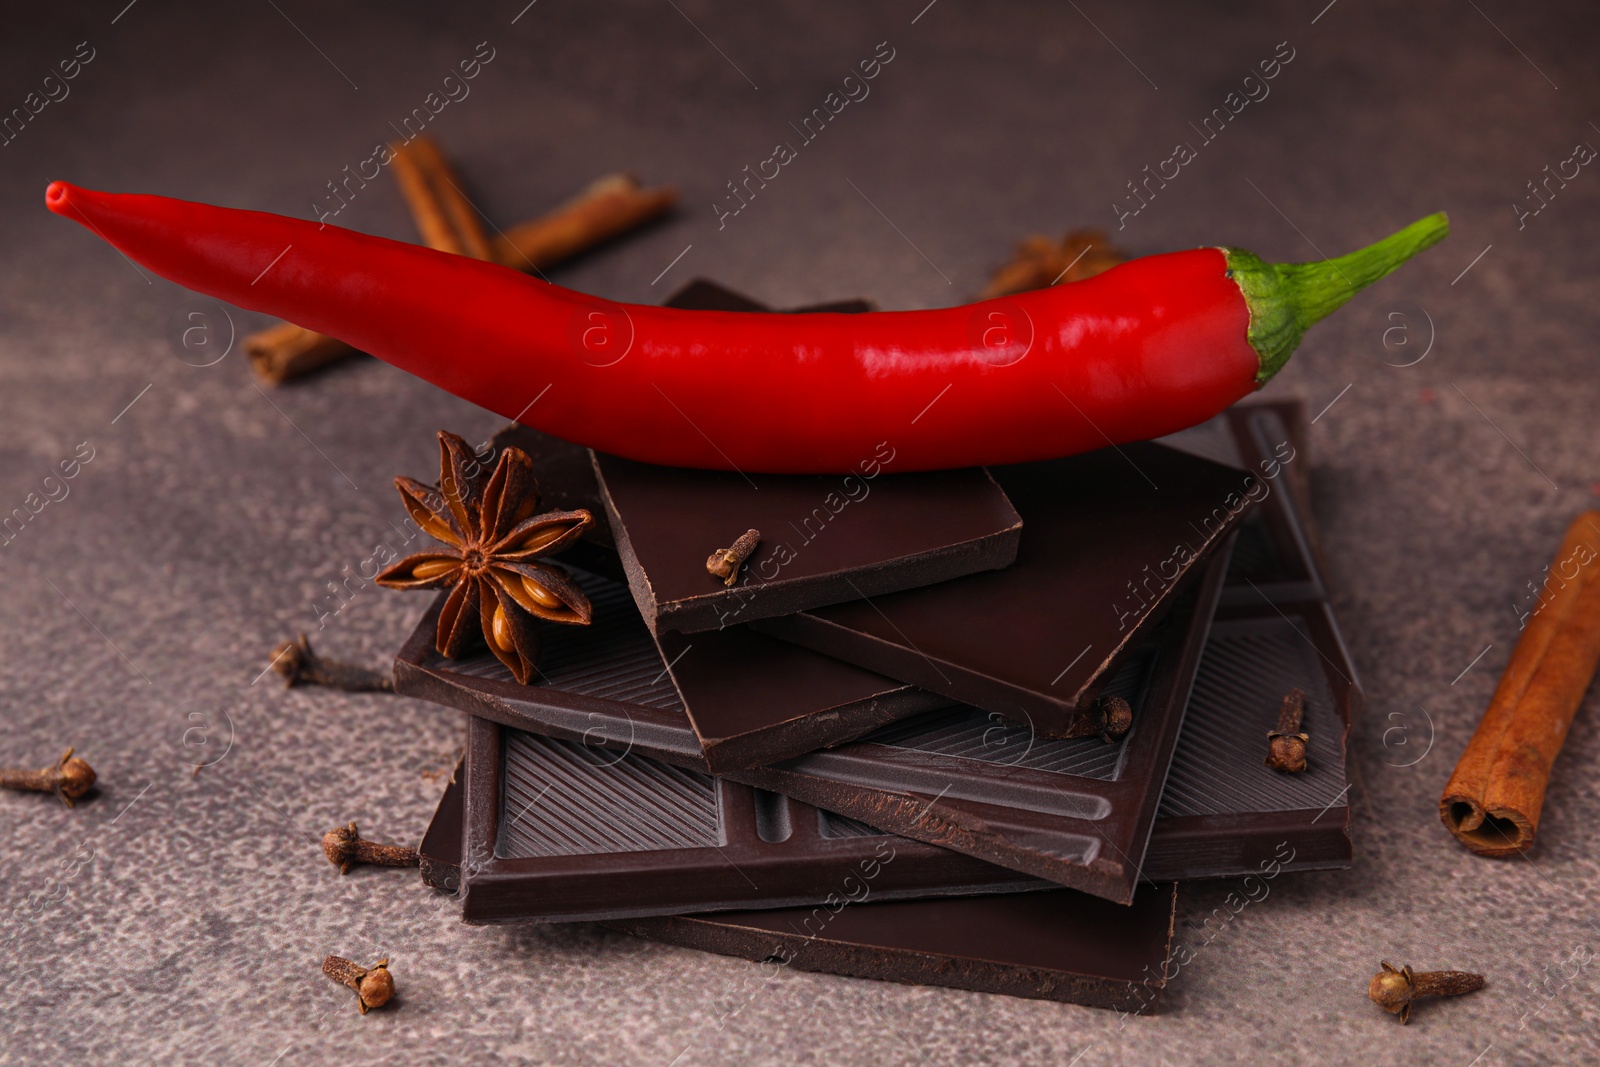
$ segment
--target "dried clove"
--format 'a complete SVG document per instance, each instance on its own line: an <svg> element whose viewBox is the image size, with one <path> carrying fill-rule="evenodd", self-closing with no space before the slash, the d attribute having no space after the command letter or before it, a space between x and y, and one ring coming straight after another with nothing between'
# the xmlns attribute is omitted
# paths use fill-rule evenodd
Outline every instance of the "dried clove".
<svg viewBox="0 0 1600 1067"><path fill-rule="evenodd" d="M1305 692L1296 687L1284 696L1280 709L1277 729L1268 733L1269 753L1265 760L1266 765L1275 770L1298 774L1306 769L1306 747L1309 737L1307 733L1299 731L1305 707Z"/></svg>
<svg viewBox="0 0 1600 1067"><path fill-rule="evenodd" d="M760 541L760 534L758 530L750 529L737 538L730 547L716 550L707 560L706 565L707 572L715 577L722 578L725 586L732 586L737 581L740 569L748 558L753 554Z"/></svg>
<svg viewBox="0 0 1600 1067"><path fill-rule="evenodd" d="M0 769L0 787L18 790L54 793L68 808L73 807L75 800L84 796L95 783L97 775L85 760L73 756L74 749L69 746L56 765L36 770L20 769Z"/></svg>
<svg viewBox="0 0 1600 1067"><path fill-rule="evenodd" d="M286 688L301 684L318 685L353 692L393 692L393 678L388 674L336 660L319 657L313 650L306 635L302 632L296 640L283 643L274 650L272 667L285 678Z"/></svg>
<svg viewBox="0 0 1600 1067"><path fill-rule="evenodd" d="M1131 728L1133 716L1131 707L1127 700L1119 696L1106 696L1096 700L1091 709L1091 718L1095 735L1108 744L1115 742Z"/></svg>
<svg viewBox="0 0 1600 1067"><path fill-rule="evenodd" d="M1400 1015L1403 1024L1409 1023L1413 1000L1425 996L1454 996L1475 992L1485 987L1486 981L1482 974L1459 971L1416 972L1408 965L1398 970L1385 960L1381 962L1383 970L1374 976L1369 985L1369 998L1389 1013Z"/></svg>
<svg viewBox="0 0 1600 1067"><path fill-rule="evenodd" d="M342 875L347 874L354 865L364 864L401 867L415 867L420 865L419 851L414 847L382 844L362 839L359 835L356 822L352 821L346 826L327 831L322 840L323 851L331 863L339 868Z"/></svg>
<svg viewBox="0 0 1600 1067"><path fill-rule="evenodd" d="M328 955L324 961L321 968L324 975L356 992L360 1011L364 1016L372 1008L381 1007L393 997L395 990L393 979L387 968L389 958L384 958L371 968L364 968L347 959L334 955Z"/></svg>

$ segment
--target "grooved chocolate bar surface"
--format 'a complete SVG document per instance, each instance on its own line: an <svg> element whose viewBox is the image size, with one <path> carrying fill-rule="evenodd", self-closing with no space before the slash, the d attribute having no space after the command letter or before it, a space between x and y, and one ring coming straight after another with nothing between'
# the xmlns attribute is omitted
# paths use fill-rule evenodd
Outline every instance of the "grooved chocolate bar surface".
<svg viewBox="0 0 1600 1067"><path fill-rule="evenodd" d="M988 472L981 468L934 472L894 473L894 445L887 441L843 475L764 475L663 467L596 453L594 461L608 518L635 599L652 630L704 631L824 605L880 595L1010 565L1016 555L1022 522ZM753 527L762 538L731 587L706 571L707 557Z"/></svg>
<svg viewBox="0 0 1600 1067"><path fill-rule="evenodd" d="M1361 691L1332 615L1324 601L1270 603L1243 575L1230 572L1227 588L1248 593L1253 603L1227 609L1212 627L1144 863L1144 877L1154 880L1249 874L1268 862L1293 870L1347 867L1351 856L1344 743ZM642 623L597 608L597 624L611 627L602 641L574 643L575 630L551 632L544 666L549 685L519 687L491 655L467 662L444 661L432 651L433 616L424 617L394 665L399 691L528 729L592 745L630 748L682 766L706 769L704 757ZM875 740L891 768L923 747L981 779L990 764L1042 762L1089 778L1108 775L1122 757L1121 748L1090 740L1041 742L1000 717L965 707L894 727ZM1264 767L1265 733L1274 727L1280 692L1296 686L1308 692L1307 728L1312 737L1312 765L1304 776L1283 776ZM805 796L827 795L859 812L876 812L896 792L887 775L873 783L855 774L842 781L800 759L785 765L785 787ZM1284 520L1302 527L1290 544L1314 544L1291 493L1274 492L1263 501L1263 510L1284 509ZM1057 842L1010 840L1035 851L1039 862L1058 862ZM1225 419L1203 430L1204 444L1232 449ZM1001 829L975 823L973 837L1001 838ZM612 584L610 595L626 603L626 594ZM1265 687L1250 682L1251 677L1272 679ZM845 745L834 753L860 751Z"/></svg>
<svg viewBox="0 0 1600 1067"><path fill-rule="evenodd" d="M475 717L469 720L464 776L464 857L460 877L463 915L468 922L575 921L755 907L826 906L855 897L884 899L1017 891L1043 885L1017 873L950 850L850 825L803 803L628 752L616 752L528 733Z"/></svg>
<svg viewBox="0 0 1600 1067"><path fill-rule="evenodd" d="M1229 534L1248 505L1241 493L1243 472L1158 445L1141 443L1058 460L993 468L991 472L1023 517L1025 527L1016 563L1007 569L755 623L757 629L877 672L1016 719L1045 737L1087 736L1098 728L1087 707L1119 663L1170 606L1198 565Z"/></svg>
<svg viewBox="0 0 1600 1067"><path fill-rule="evenodd" d="M1064 889L1005 894L898 901L865 900L840 907L783 908L606 920L604 925L653 940L742 957L775 966L1068 1002L1138 1013L1152 1012L1159 1004L1173 928L1176 886L1143 886L1130 908ZM420 847L423 881L442 893L458 893L463 859L463 791L460 768L447 787Z"/></svg>

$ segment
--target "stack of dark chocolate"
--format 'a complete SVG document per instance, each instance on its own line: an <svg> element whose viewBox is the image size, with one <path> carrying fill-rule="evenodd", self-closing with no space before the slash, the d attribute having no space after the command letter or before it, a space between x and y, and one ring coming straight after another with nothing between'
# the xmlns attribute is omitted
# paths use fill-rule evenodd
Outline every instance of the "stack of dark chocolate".
<svg viewBox="0 0 1600 1067"><path fill-rule="evenodd" d="M596 921L640 936L799 968L1148 1011L1160 1000L1180 881L1347 867L1351 856L1344 745L1359 689L1330 610L1309 519L1303 415L1296 405L1247 405L1166 443L1141 443L1065 459L985 469L898 474L891 440L847 475L777 476L663 468L596 454L516 426L495 438L530 454L549 506L591 509L597 524L565 558L595 607L589 628L546 627L538 678L522 686L490 655L448 661L433 650L437 603L397 658L396 689L468 713L467 751L422 845L424 879L459 896L469 923ZM1263 761L1281 701L1294 688L1304 691L1309 768L1299 775L1270 770ZM761 539L730 586L707 572L707 557L751 528ZM681 307L762 311L762 307L703 281L672 298ZM805 310L864 311L860 303Z"/></svg>

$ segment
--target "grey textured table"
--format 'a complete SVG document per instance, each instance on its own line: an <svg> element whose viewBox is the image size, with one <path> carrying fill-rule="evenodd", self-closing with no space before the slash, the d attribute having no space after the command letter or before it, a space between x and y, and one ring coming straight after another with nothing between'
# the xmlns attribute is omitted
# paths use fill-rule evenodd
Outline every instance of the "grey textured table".
<svg viewBox="0 0 1600 1067"><path fill-rule="evenodd" d="M1600 137L1592 5L1476 2L985 5L917 0L884 6L498 3L475 9L281 0L229 13L156 1L97 0L63 12L14 11L0 40L0 114L10 113L86 40L93 58L0 148L0 513L21 505L82 442L94 457L0 552L0 764L40 764L74 743L101 773L100 795L70 812L48 797L1 794L0 1063L196 1061L246 1063L448 1062L465 1056L561 1063L923 1062L1122 1063L1263 1061L1489 1064L1593 1061L1600 1043L1595 964L1595 910L1600 730L1592 697L1571 731L1532 856L1498 863L1469 856L1439 826L1434 804L1515 642L1518 605L1573 514L1600 495L1596 202L1600 177L1586 167L1533 216L1528 184ZM893 308L967 300L1024 234L1095 223L1115 231L1128 184L1189 140L1197 154L1115 237L1137 254L1226 241L1284 260L1344 252L1439 207L1452 212L1454 237L1317 329L1268 393L1304 397L1314 415L1314 488L1342 620L1369 697L1353 743L1356 866L1345 874L1286 877L1230 922L1200 926L1234 886L1186 885L1176 937L1193 951L1155 1019L946 990L784 972L718 1028L719 1002L754 979L756 964L636 941L592 927L467 929L409 874L368 870L341 879L320 856L314 835L352 817L373 837L414 841L425 826L462 737L456 717L411 701L282 688L262 671L275 642L308 628L326 653L381 663L423 610L426 599L361 588L318 633L314 604L373 552L402 514L391 475L430 476L436 427L481 439L501 421L372 360L270 394L257 391L237 353L201 369L173 356L175 322L212 304L134 271L120 255L41 207L50 178L302 215L484 40L495 51L465 97L429 120L487 214L503 224L533 215L611 169L682 185L685 206L674 220L554 275L564 285L649 302L701 274L783 306L866 294ZM895 55L869 88L722 228L712 206L883 40ZM1364 998L1378 958L1487 972L1487 992L1429 1006L1403 1029ZM366 1017L316 969L326 952L393 960L401 991L395 1007ZM362 188L335 221L390 237L415 238L388 177ZM1266 58L1294 55L1212 142L1194 129ZM234 311L241 333L265 320Z"/></svg>

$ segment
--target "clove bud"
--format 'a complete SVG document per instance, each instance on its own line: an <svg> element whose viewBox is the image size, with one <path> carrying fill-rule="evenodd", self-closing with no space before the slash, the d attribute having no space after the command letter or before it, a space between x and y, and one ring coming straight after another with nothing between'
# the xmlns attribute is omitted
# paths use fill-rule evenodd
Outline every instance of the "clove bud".
<svg viewBox="0 0 1600 1067"><path fill-rule="evenodd" d="M1295 688L1285 695L1281 703L1277 729L1268 733L1269 753L1265 761L1266 765L1275 770L1291 773L1298 773L1307 769L1306 748L1309 738L1307 733L1299 731L1305 707L1305 693L1300 688Z"/></svg>
<svg viewBox="0 0 1600 1067"><path fill-rule="evenodd" d="M372 1008L381 1007L393 997L395 990L393 979L387 968L389 958L384 958L371 968L364 968L347 959L334 955L328 955L324 961L321 968L324 975L356 992L360 1011L364 1016Z"/></svg>
<svg viewBox="0 0 1600 1067"><path fill-rule="evenodd" d="M97 778L96 773L85 760L73 756L74 749L69 747L56 765L36 770L22 769L0 769L0 787L25 791L52 792L69 808L92 788Z"/></svg>
<svg viewBox="0 0 1600 1067"><path fill-rule="evenodd" d="M389 674L331 659L321 658L314 652L306 635L302 632L296 640L282 643L273 652L272 668L285 678L286 688L301 684L318 685L353 692L393 692L393 680Z"/></svg>
<svg viewBox="0 0 1600 1067"><path fill-rule="evenodd" d="M707 560L706 569L711 575L723 579L725 587L736 584L741 567L754 552L760 541L760 534L758 530L750 529L737 538L730 547L716 550Z"/></svg>

